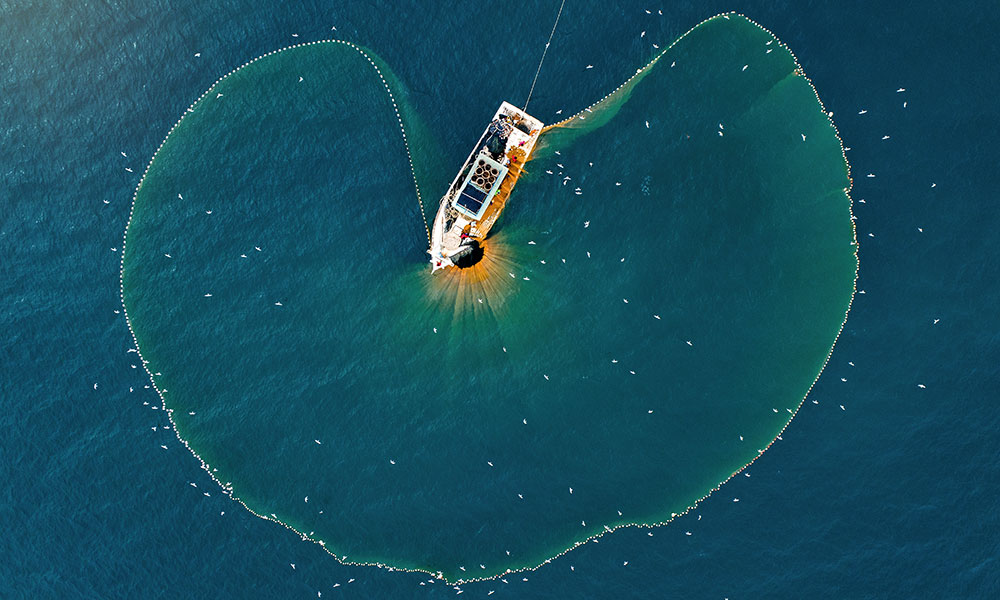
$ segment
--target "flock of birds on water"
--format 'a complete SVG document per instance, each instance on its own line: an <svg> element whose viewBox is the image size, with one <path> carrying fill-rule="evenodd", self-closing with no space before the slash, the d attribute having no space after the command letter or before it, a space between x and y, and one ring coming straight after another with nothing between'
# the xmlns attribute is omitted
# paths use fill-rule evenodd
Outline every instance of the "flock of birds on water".
<svg viewBox="0 0 1000 600"><path fill-rule="evenodd" d="M560 170L557 173L550 169L546 170L546 174L558 177L562 176L562 185L566 185L572 181L572 177L564 174L565 166L561 163L556 163L556 167ZM418 582L421 587L430 584L436 584L445 583L441 578L432 577ZM154 433L162 431L168 431L172 432L172 428L170 424L152 425L150 428ZM249 259L249 255L255 252L260 253L265 252L261 246L254 246L253 249L239 255L239 259ZM141 404L148 407L152 410L161 410L161 406L157 403L146 400ZM206 497L212 497L211 493L200 489L195 481L189 481L188 483L191 488L198 489ZM720 137L724 136L725 129L723 123L719 123L717 132ZM455 589L457 594L462 594L464 591L460 584L449 584ZM397 466L397 462L395 457L386 459L390 466ZM581 187L577 187L573 190L575 195L583 195L583 191ZM866 115L869 111L863 107L856 113L859 115ZM135 348L129 348L126 353L138 355L138 350ZM312 440L315 445L321 445L324 443L320 437ZM213 209L203 209L207 217L213 215ZM500 577L499 579L504 585L509 583L508 577ZM164 258L168 260L173 260L173 256L169 252L164 254ZM274 301L274 306L278 307L282 307L284 303L280 300ZM159 444L160 449L167 450L171 447L166 444ZM491 461L486 461L487 468L494 468L495 464ZM206 292L202 295L206 298L213 298L212 292ZM891 140L890 135L886 134L881 137L882 141ZM916 387L920 389L926 389L926 385L922 383L917 383ZM870 171L865 177L875 179L876 175ZM940 318L934 318L930 324L936 325L940 322ZM125 166L124 170L129 173L135 172L131 167ZM133 369L138 369L138 364L134 361L129 366ZM355 582L356 578L350 578L346 580L346 584L350 584ZM906 92L905 88L901 87L895 92L901 94ZM588 228L590 225L590 221L583 221L583 228ZM685 537L695 535L689 530L684 532ZM289 563L290 570L296 570L296 564L294 563ZM119 152L122 157L128 159L128 154L124 151ZM574 488L569 486L567 493L571 495L574 493ZM489 589L486 595L489 596L495 593L495 589ZM331 588L337 588L341 587L342 583L334 583ZM145 384L142 389L151 390L151 384ZM119 253L119 247L112 247L111 252ZM866 293L863 289L858 289L856 293L862 295ZM523 493L517 493L518 498L522 500L525 499ZM569 563L568 568L571 571L575 571L575 566ZM93 385L93 390L98 390L99 385L96 381ZM622 566L625 567L629 566L629 560L624 560ZM863 198L854 202L860 204L866 204ZM693 340L686 340L686 344L693 347ZM852 368L855 366L853 361L848 361L847 365ZM849 380L845 377L840 377L840 381L845 383ZM735 503L741 500L737 497L733 497L731 501ZM480 570L485 570L486 566L483 564L478 564ZM794 414L794 411L790 408L784 409L790 414ZM625 305L629 303L628 298L621 298ZM812 404L818 405L819 401L815 399L811 399ZM902 101L902 108L907 108L907 101ZM322 597L322 591L317 589L317 597ZM308 503L310 497L304 496L303 502ZM803 134L801 136L803 142L807 140L807 135ZM528 577L524 576L520 578L524 582L528 582ZM129 387L127 392L134 393L134 387ZM744 477L750 477L749 471L744 471ZM645 127L650 128L650 121L645 121ZM702 514L697 514L697 521L702 520ZM111 201L104 199L103 203L108 206ZM842 410L846 410L844 403L838 406ZM188 415L193 417L196 413L189 410ZM526 426L528 422L525 417L521 422ZM224 516L227 511L221 510L219 516ZM593 69L593 65L587 65L585 70ZM745 71L749 65L743 65L740 69ZM122 314L120 310L113 310L116 315ZM461 566L459 571L466 572L465 566ZM646 33L644 30L640 35L640 38L644 38ZM659 315L653 314L652 318L659 320ZM874 238L875 234L869 231L868 236ZM515 273L509 273L510 277L516 279ZM648 530L647 535L653 537L653 532ZM622 182L615 182L615 186L622 186ZM183 200L183 196L178 192L178 199ZM158 376L162 375L158 371L151 375ZM779 413L778 408L772 408L774 413ZM586 528L586 521L582 521L581 526ZM850 151L851 147L844 147L845 152ZM612 363L618 364L618 359L612 359ZM935 188L937 183L931 183L930 187ZM917 231L922 233L924 229L918 227ZM657 44L652 44L652 48L659 48ZM298 80L301 83L304 79L300 76ZM549 381L549 376L545 374L544 378ZM523 280L529 281L529 277L523 277ZM650 10L645 10L646 14L651 14ZM563 110L559 110L555 114L561 114ZM622 512L619 510L617 515L622 516ZM292 36L297 38L299 34L292 34ZM200 58L200 53L196 53L195 56ZM433 328L433 333L437 333L437 329ZM323 514L323 510L318 510L319 514ZM506 556L510 556L510 552L508 549ZM220 93L216 97L221 97L224 95ZM652 414L654 410L649 410L648 413ZM545 264L545 260L541 260L541 264ZM554 154L558 155L560 154L557 150ZM534 240L528 243L534 245ZM626 261L624 257L620 261L622 262ZM743 441L743 436L740 436L740 441ZM780 434L776 439L781 440ZM662 15L662 11L658 11L658 14ZM587 252L588 259L591 253ZM336 31L336 26L331 29ZM561 262L566 262L564 257ZM856 220L856 216L850 217ZM767 53L772 51L768 48ZM768 42L769 46L773 40ZM832 116L832 111L828 116ZM592 161L589 166L593 166ZM503 351L507 351L504 346ZM634 375L634 371L629 372ZM581 114L580 118L584 118Z"/></svg>

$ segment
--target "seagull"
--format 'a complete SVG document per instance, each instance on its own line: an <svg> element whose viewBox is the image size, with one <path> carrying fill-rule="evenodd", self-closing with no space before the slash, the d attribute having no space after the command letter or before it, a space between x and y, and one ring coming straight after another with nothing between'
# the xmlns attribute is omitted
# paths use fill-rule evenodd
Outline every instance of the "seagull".
<svg viewBox="0 0 1000 600"><path fill-rule="evenodd" d="M94 383L93 388L95 390L99 389L98 388L98 384L96 383Z"/></svg>
<svg viewBox="0 0 1000 600"><path fill-rule="evenodd" d="M933 324L937 324L940 320L941 319L934 319L933 322Z"/></svg>
<svg viewBox="0 0 1000 600"><path fill-rule="evenodd" d="M127 167L124 169L128 172L132 173L134 171L131 168Z"/></svg>
<svg viewBox="0 0 1000 600"><path fill-rule="evenodd" d="M588 228L590 223L590 221L585 221L584 224L584 228Z"/></svg>
<svg viewBox="0 0 1000 600"><path fill-rule="evenodd" d="M659 315L655 315L654 313L653 317L658 320L661 320L661 317Z"/></svg>
<svg viewBox="0 0 1000 600"><path fill-rule="evenodd" d="M889 135L885 135L880 139L885 140L891 139Z"/></svg>
<svg viewBox="0 0 1000 600"><path fill-rule="evenodd" d="M207 293L203 296L206 297L210 297L213 295L209 293Z"/></svg>
<svg viewBox="0 0 1000 600"><path fill-rule="evenodd" d="M284 305L280 302L275 302L275 305L278 306L282 306Z"/></svg>
<svg viewBox="0 0 1000 600"><path fill-rule="evenodd" d="M299 78L299 82L302 82L303 81L303 77L300 76Z"/></svg>
<svg viewBox="0 0 1000 600"><path fill-rule="evenodd" d="M549 376L547 374L543 374L543 376L547 381L549 380Z"/></svg>
<svg viewBox="0 0 1000 600"><path fill-rule="evenodd" d="M320 440L316 439L314 441L317 445L321 445L323 443Z"/></svg>
<svg viewBox="0 0 1000 600"><path fill-rule="evenodd" d="M742 69L742 71L745 71L748 67L748 65L744 65Z"/></svg>
<svg viewBox="0 0 1000 600"><path fill-rule="evenodd" d="M857 113L860 115L862 115L867 113L868 111L865 109L863 109Z"/></svg>
<svg viewBox="0 0 1000 600"><path fill-rule="evenodd" d="M126 153L122 151L122 152L119 153L122 155L122 156L127 158L127 154Z"/></svg>
<svg viewBox="0 0 1000 600"><path fill-rule="evenodd" d="M294 570L296 567L297 566L293 563L290 563L291 568Z"/></svg>
<svg viewBox="0 0 1000 600"><path fill-rule="evenodd" d="M487 460L487 464L491 467L493 467L494 466L492 462L488 461Z"/></svg>
<svg viewBox="0 0 1000 600"><path fill-rule="evenodd" d="M686 344L690 346L693 346L692 342L689 340L685 342L687 343Z"/></svg>
<svg viewBox="0 0 1000 600"><path fill-rule="evenodd" d="M905 92L906 91L904 87L903 89L902 87L896 90L897 93Z"/></svg>
<svg viewBox="0 0 1000 600"><path fill-rule="evenodd" d="M394 460L392 459L389 460L389 461L391 465L395 465L396 464Z"/></svg>
<svg viewBox="0 0 1000 600"><path fill-rule="evenodd" d="M217 93L217 98L219 98L223 96L223 93Z"/></svg>
<svg viewBox="0 0 1000 600"><path fill-rule="evenodd" d="M926 389L926 386L923 384L918 384L917 387L921 389Z"/></svg>
<svg viewBox="0 0 1000 600"><path fill-rule="evenodd" d="M169 254L166 254L165 252L164 256L168 258L172 258L173 257Z"/></svg>
<svg viewBox="0 0 1000 600"><path fill-rule="evenodd" d="M647 129L650 128L650 125L648 121L649 120L645 121L645 125Z"/></svg>
<svg viewBox="0 0 1000 600"><path fill-rule="evenodd" d="M261 251L261 248L257 246L256 246L253 248L257 251Z"/></svg>
<svg viewBox="0 0 1000 600"><path fill-rule="evenodd" d="M595 67L592 65L587 65L585 69L591 69Z"/></svg>
<svg viewBox="0 0 1000 600"><path fill-rule="evenodd" d="M108 200L104 200L102 201L106 204L108 204L111 202Z"/></svg>
<svg viewBox="0 0 1000 600"><path fill-rule="evenodd" d="M569 493L572 494L573 494L573 488L571 487L569 487Z"/></svg>
<svg viewBox="0 0 1000 600"><path fill-rule="evenodd" d="M800 134L802 138L803 141L805 141L807 136L804 134Z"/></svg>
<svg viewBox="0 0 1000 600"><path fill-rule="evenodd" d="M308 496L305 496L304 498L304 502L307 503L308 503Z"/></svg>
<svg viewBox="0 0 1000 600"><path fill-rule="evenodd" d="M522 421L524 425L527 425L527 421L525 417Z"/></svg>

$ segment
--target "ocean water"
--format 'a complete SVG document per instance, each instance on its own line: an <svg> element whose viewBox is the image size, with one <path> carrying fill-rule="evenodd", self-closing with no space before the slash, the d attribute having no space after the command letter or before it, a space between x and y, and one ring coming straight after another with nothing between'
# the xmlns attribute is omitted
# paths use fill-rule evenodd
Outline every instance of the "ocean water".
<svg viewBox="0 0 1000 600"><path fill-rule="evenodd" d="M403 84L423 197L434 198L500 100L525 94L556 6L485 5L475 12L423 5L398 8L303 6L281 11L249 3L216 10L176 3L169 5L4 5L0 46L5 65L0 157L6 180L2 226L4 302L2 501L4 519L2 583L5 597L316 597L317 592L364 597L418 597L456 593L421 576L339 564L319 548L227 499L173 434L135 357L118 296L119 255L133 189L164 134L215 79L254 57L296 42L338 36L372 49ZM654 531L622 529L524 576L462 586L466 594L517 597L986 597L996 590L996 355L994 207L997 120L993 112L996 9L927 5L900 12L889 6L738 6L792 47L850 148L861 263L859 293L830 363L781 441L694 512ZM175 267L150 266L145 300L156 319L133 315L147 361L180 366L162 373L179 406L178 424L211 465L256 476L232 479L240 495L262 512L283 485L292 524L311 525L300 497L363 452L298 459L315 446L305 398L332 383L317 379L298 389L276 363L325 373L349 341L263 336L257 344L223 348L241 361L174 343L179 339L217 344L246 335L258 322L233 315L233 303L206 308L196 302L237 297L258 315L282 301L287 335L334 330L353 308L359 325L408 316L386 340L371 331L361 341L400 351L442 320L441 335L496 333L499 345L524 346L510 317L534 314L518 303L552 304L543 291L520 293L529 282L476 287L425 285L421 221L404 150L380 85L343 61L304 61L284 52L261 64L257 77L284 77L283 59L341 87L312 87L325 110L310 116L301 96L235 76L223 83L278 95L253 101L223 119L234 131L253 122L267 160L243 161L241 140L178 130L157 213L149 213L148 253L177 255ZM689 125L715 134L721 93L695 103L709 73L689 73L668 111L654 104L673 88L656 66L607 126L566 143L559 159L541 156L515 195L567 205L558 181L540 173L560 161L588 179L570 214L578 229L547 232L545 206L512 203L495 238L497 266L525 265L563 249L585 251L585 234L618 236L605 207L584 204L614 180L643 187L642 169L587 173L591 161L599 168L625 129L647 119L663 130ZM530 108L546 121L560 109L572 114L608 92L688 28L728 6L624 7L566 7ZM530 283L568 292L613 270L621 286L666 263L662 254L680 239L650 233L655 220L640 223L628 260L551 274L534 265ZM581 368L578 308L620 296L594 284L570 300L545 356L527 356L538 370L531 388ZM769 156L761 135L775 135L795 120L792 114L741 140L753 152L710 155L720 167L747 168L773 189L794 189L795 177L765 177L810 166L808 155ZM393 528L373 517L344 520L338 533L391 550L431 537L405 517ZM652 285L628 303L662 312L672 331L698 325L668 311L711 301L706 294L663 298ZM417 399L410 376L423 373L422 354L387 354L393 364L358 361ZM468 401L481 422L459 433L491 436L509 407L483 394ZM315 183L325 178L392 212L392 222L374 218ZM483 39L467 33L497 34L499 14L509 17L521 40L489 46L497 56L483 69ZM533 533L558 538L564 512L542 496ZM207 160L220 180L238 176L247 193L233 198L182 173L206 175ZM381 508L346 490L360 482L344 476L340 511L363 516ZM704 200L714 189L667 176L646 184ZM712 149L692 151L675 141L654 155L689 167ZM379 312L351 304L361 281L387 297ZM434 419L447 410L385 400L373 410L407 409ZM333 179L325 165L358 156L354 179ZM206 392L253 402L251 409L207 403ZM287 113L260 120L254 109L287 99ZM342 240L371 246L370 254L334 255ZM470 447L449 469L485 460L482 448ZM586 506L646 501L648 495L624 493ZM365 143L322 135L333 121ZM456 530L459 556L483 543ZM597 418L554 410L535 421ZM328 232L327 246L257 241L315 239ZM324 271L314 278L287 268L305 261ZM754 264L751 246L725 264ZM716 457L687 475L719 469L726 458ZM247 164L269 164L268 176L246 171ZM267 478L270 457L280 457L281 471ZM802 328L824 330L806 311ZM473 359L496 365L484 346ZM762 281L759 291L776 294L776 281ZM738 205L708 206L729 217ZM268 385L296 392L275 399ZM208 104L187 118L211 118ZM477 314L480 291L492 302ZM505 540L532 549L524 535ZM352 273L358 261L380 267ZM572 448L581 460L594 448ZM557 465L554 451L539 468Z"/></svg>
<svg viewBox="0 0 1000 600"><path fill-rule="evenodd" d="M442 574L450 580L486 577L537 565L612 526L668 522L760 454L786 425L824 364L852 297L857 262L846 163L835 131L790 54L769 33L745 19L727 16L704 23L668 51L628 93L572 118L544 139L549 150L533 162L517 197L476 269L430 276L425 262L412 260L422 221L393 100L366 54L347 44L328 43L295 48L249 64L213 87L171 132L139 186L124 250L124 301L139 348L180 434L214 474L254 511L287 524L340 557ZM569 139L605 110L615 116L585 138ZM717 117L710 123L691 122L703 113Z"/></svg>

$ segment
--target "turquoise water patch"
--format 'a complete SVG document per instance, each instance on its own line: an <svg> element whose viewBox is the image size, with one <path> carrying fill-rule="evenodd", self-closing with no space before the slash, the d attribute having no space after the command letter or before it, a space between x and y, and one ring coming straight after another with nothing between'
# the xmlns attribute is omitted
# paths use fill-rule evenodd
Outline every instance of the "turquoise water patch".
<svg viewBox="0 0 1000 600"><path fill-rule="evenodd" d="M396 111L370 60L348 44L317 44L274 53L224 78L181 120L155 158L137 194L124 257L123 290L132 328L180 434L219 480L252 510L288 525L347 562L369 562L469 579L529 568L611 527L668 522L755 458L782 431L821 371L851 301L856 265L847 168L835 130L789 52L754 23L735 17L713 19L687 34L620 95L546 134L546 150L532 161L487 244L487 256L477 271L431 275L426 260L426 235ZM433 126L407 126L410 148L434 148ZM423 154L416 162L419 172L438 172ZM407 124L420 121L404 108Z"/></svg>

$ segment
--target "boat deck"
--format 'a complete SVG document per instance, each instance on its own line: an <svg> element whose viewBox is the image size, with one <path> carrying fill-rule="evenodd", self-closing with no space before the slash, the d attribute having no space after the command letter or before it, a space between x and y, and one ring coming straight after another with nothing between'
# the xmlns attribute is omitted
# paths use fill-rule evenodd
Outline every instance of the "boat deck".
<svg viewBox="0 0 1000 600"><path fill-rule="evenodd" d="M510 161L508 173L483 216L470 232L473 238L480 240L484 239L505 207L506 202L523 170L523 166L525 159L523 151L515 147L508 153L509 157L517 159Z"/></svg>

